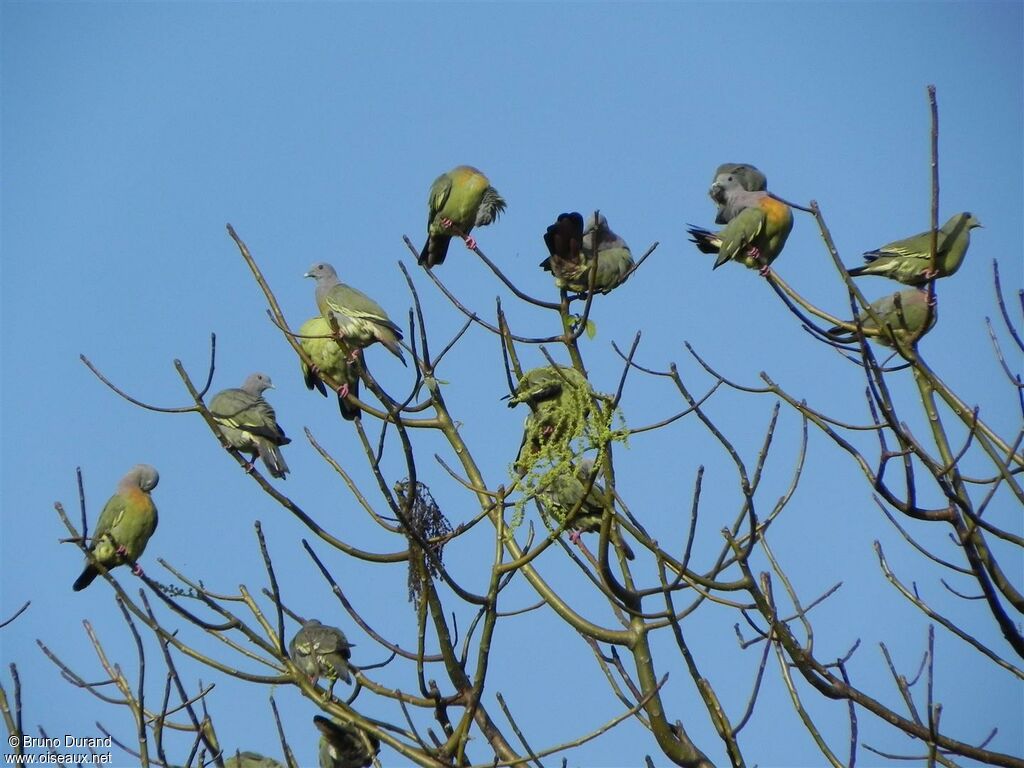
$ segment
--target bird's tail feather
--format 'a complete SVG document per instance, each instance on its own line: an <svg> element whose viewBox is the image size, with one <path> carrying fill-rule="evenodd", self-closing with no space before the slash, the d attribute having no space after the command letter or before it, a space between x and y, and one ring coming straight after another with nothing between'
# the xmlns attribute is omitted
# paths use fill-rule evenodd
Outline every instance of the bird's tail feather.
<svg viewBox="0 0 1024 768"><path fill-rule="evenodd" d="M261 440L258 444L259 450L259 454L272 477L280 479L286 479L286 475L290 470L281 453L278 446L268 441Z"/></svg>
<svg viewBox="0 0 1024 768"><path fill-rule="evenodd" d="M85 567L80 575L73 584L73 591L77 592L83 590L91 584L99 574L98 570L91 564L85 566Z"/></svg>
<svg viewBox="0 0 1024 768"><path fill-rule="evenodd" d="M718 254L721 245L721 241L716 234L708 230L699 227L691 226L686 229L692 242L696 244L699 250L704 253L713 254Z"/></svg>
<svg viewBox="0 0 1024 768"><path fill-rule="evenodd" d="M451 238L450 236L438 235L430 235L420 253L418 260L418 264L427 266L429 268L444 262L447 254Z"/></svg>

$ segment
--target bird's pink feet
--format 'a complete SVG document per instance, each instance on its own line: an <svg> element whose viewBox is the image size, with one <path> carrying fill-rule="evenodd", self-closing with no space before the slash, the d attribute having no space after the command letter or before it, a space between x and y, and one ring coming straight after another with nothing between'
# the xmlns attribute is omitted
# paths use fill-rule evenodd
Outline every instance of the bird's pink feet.
<svg viewBox="0 0 1024 768"><path fill-rule="evenodd" d="M350 389L348 383L345 383L336 389L338 395L343 398L347 397L350 393Z"/></svg>
<svg viewBox="0 0 1024 768"><path fill-rule="evenodd" d="M930 267L927 267L922 274L925 280L929 281L938 278L940 275L939 271Z"/></svg>
<svg viewBox="0 0 1024 768"><path fill-rule="evenodd" d="M569 538L572 543L578 546L582 546L581 534L579 530L572 530L569 535Z"/></svg>
<svg viewBox="0 0 1024 768"><path fill-rule="evenodd" d="M123 544L118 546L116 550L116 554L122 556L126 556L128 553L126 548Z"/></svg>
<svg viewBox="0 0 1024 768"><path fill-rule="evenodd" d="M767 277L771 274L771 270L770 265L766 264L759 269L759 274L763 277Z"/></svg>
<svg viewBox="0 0 1024 768"><path fill-rule="evenodd" d="M464 235L463 238L466 245L470 250L474 250L477 248L477 244L474 238L470 235Z"/></svg>
<svg viewBox="0 0 1024 768"><path fill-rule="evenodd" d="M143 569L136 563L132 566L132 573L137 576L140 577L144 575Z"/></svg>

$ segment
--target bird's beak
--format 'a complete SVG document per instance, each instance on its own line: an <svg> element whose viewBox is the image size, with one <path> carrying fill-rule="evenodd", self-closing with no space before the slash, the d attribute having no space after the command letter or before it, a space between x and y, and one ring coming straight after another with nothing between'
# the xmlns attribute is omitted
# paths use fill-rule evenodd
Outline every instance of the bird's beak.
<svg viewBox="0 0 1024 768"><path fill-rule="evenodd" d="M308 278L312 278L313 276L311 272L307 272L303 274L303 277Z"/></svg>
<svg viewBox="0 0 1024 768"><path fill-rule="evenodd" d="M708 191L710 197L717 202L721 202L723 195L723 187L717 183L711 185Z"/></svg>

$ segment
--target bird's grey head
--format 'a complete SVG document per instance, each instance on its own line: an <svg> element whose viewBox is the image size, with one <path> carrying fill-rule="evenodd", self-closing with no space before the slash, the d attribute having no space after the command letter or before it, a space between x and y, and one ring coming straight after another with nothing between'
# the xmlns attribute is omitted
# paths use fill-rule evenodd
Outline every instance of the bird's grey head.
<svg viewBox="0 0 1024 768"><path fill-rule="evenodd" d="M274 387L269 376L263 373L256 372L249 375L243 384L242 389L253 394L260 394L266 390Z"/></svg>
<svg viewBox="0 0 1024 768"><path fill-rule="evenodd" d="M984 227L981 223L974 215L969 212L965 212L960 215L965 219L968 229L972 229L978 227Z"/></svg>
<svg viewBox="0 0 1024 768"><path fill-rule="evenodd" d="M582 242L582 246L584 250L593 249L594 238L596 233L598 243L602 243L613 239L617 237L610 229L607 219L603 213L599 213L596 222L593 212L588 216Z"/></svg>
<svg viewBox="0 0 1024 768"><path fill-rule="evenodd" d="M156 487L159 481L159 473L153 466L146 464L137 464L129 472L126 479L130 478L144 491L149 491Z"/></svg>
<svg viewBox="0 0 1024 768"><path fill-rule="evenodd" d="M767 180L765 174L751 164L737 163L729 163L718 166L712 185L709 189L709 196L717 203L721 204L726 202L726 195L731 190L752 192L763 191L767 189Z"/></svg>
<svg viewBox="0 0 1024 768"><path fill-rule="evenodd" d="M333 278L337 279L337 273L333 266L324 262L319 262L312 265L309 270L305 273L304 277L316 279L317 280Z"/></svg>

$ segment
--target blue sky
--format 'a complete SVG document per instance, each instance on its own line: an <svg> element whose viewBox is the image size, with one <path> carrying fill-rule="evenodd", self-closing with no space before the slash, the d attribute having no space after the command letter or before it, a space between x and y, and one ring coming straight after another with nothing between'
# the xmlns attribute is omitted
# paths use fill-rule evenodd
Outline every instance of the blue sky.
<svg viewBox="0 0 1024 768"><path fill-rule="evenodd" d="M307 425L369 494L373 488L358 442L332 403L305 391L292 350L264 315L265 301L224 229L229 221L248 244L293 326L315 313L307 266L324 259L400 319L412 304L396 262L412 265L401 235L424 239L426 191L437 173L464 162L479 166L509 203L500 222L476 233L481 248L530 294L554 297L540 234L561 210L601 210L636 253L660 245L631 281L594 304L597 337L584 346L596 387L613 392L622 366L609 343L626 346L641 329L640 362L659 369L676 360L687 383L701 393L710 382L682 347L687 340L727 376L755 385L762 370L798 397L859 424L868 419L858 370L809 338L757 275L732 264L718 270L686 240L685 225L713 223L706 189L719 162L746 160L766 171L772 190L793 201L819 201L845 263L858 263L860 252L929 226L928 83L937 85L941 116L941 218L969 209L982 221L963 269L940 286L940 322L921 347L930 364L1003 435L1015 436L1022 419L991 350L983 318L994 315L992 260L1011 292L1022 286L1024 88L1021 3L293 4L4 3L0 8L2 83L2 618L30 599L30 611L0 633L0 659L20 667L26 723L56 734L94 735L97 719L131 742L127 716L66 685L35 644L38 637L87 679L102 676L80 621L92 621L112 658L134 671L134 645L103 582L78 595L69 588L82 565L52 508L58 499L77 517L76 467L81 465L93 517L128 467L144 460L160 469L160 526L143 559L148 574L165 579L159 556L221 593L266 583L252 524L262 521L289 606L347 630L361 665L387 658L344 614L299 544L308 531L240 472L196 415L163 415L131 407L96 380L77 358L84 353L129 393L158 406L186 405L189 398L171 363L179 357L196 381L205 379L210 332L218 334L216 389L237 385L253 370L267 371L278 387L268 395L293 443L284 450L294 473L280 488L330 529L365 550L395 550L301 435ZM821 657L836 658L861 639L851 670L861 686L900 706L877 645L883 640L909 676L924 652L927 622L884 582L871 545L878 538L899 575L995 649L1007 652L986 612L952 597L876 509L858 471L813 433L805 478L769 540L806 600L842 580L843 590L813 614ZM549 612L534 611L499 628L489 694L501 691L537 749L591 730L621 711L583 642ZM683 545L695 468L707 466L699 543L714 553L738 506L735 476L721 450L692 417L635 439L615 456L620 493L661 541ZM490 485L507 482L524 414L506 409L499 345L484 330L471 329L444 371L446 396ZM1024 691L940 633L936 689L952 736L976 742L997 726L991 748L1021 755ZM355 604L377 630L411 648L416 630L402 567L367 566L315 545ZM732 612L706 605L685 627L700 664L735 719L744 708L759 650L736 649ZM280 754L265 689L240 685L183 662L187 684L217 682L208 704L224 746ZM741 741L751 765L812 765L822 760L790 707L772 660L762 699ZM776 271L811 300L839 314L848 301L812 219L801 213ZM516 304L473 255L456 243L438 275L470 306L488 316L501 295L516 331L529 336L555 333L554 319ZM664 637L659 673L670 672L666 704L718 763L727 761L670 638ZM748 461L754 461L773 401L723 393L708 409ZM570 755L573 765L636 765L655 747L632 721ZM416 433L420 472L455 525L475 513L473 502L429 457L452 452L432 435ZM622 406L628 424L639 427L684 407L665 383L632 377ZM286 686L273 690L300 765L315 763L314 704ZM790 481L801 423L784 409L761 503L769 507ZM452 572L475 591L484 589L492 545L484 530L445 552ZM541 569L598 622L614 622L561 552L553 549ZM435 348L459 328L464 318L413 268ZM412 374L376 347L367 356L378 379L402 393ZM834 747L845 752L844 707L819 701L814 709ZM895 752L913 747L861 716L864 741ZM914 430L924 430L906 372L892 383ZM364 693L355 706L369 716L401 721L400 712ZM505 595L506 611L535 602L528 584L515 582ZM1019 508L1005 500L989 514L1021 534ZM914 531L948 558L957 556L944 531ZM861 285L871 299L895 289L887 281L866 277ZM387 685L409 684L407 668L374 672ZM230 663L247 664L184 628L189 637ZM396 449L383 462L390 480L404 474ZM1020 582L1021 558L1006 552L1004 568ZM534 349L520 351L529 366L543 361ZM473 615L458 608L461 629Z"/></svg>

